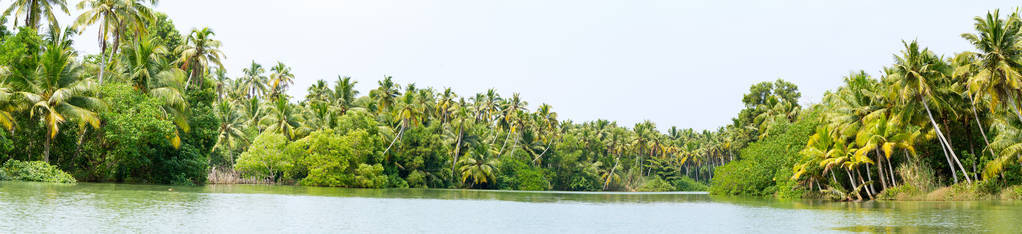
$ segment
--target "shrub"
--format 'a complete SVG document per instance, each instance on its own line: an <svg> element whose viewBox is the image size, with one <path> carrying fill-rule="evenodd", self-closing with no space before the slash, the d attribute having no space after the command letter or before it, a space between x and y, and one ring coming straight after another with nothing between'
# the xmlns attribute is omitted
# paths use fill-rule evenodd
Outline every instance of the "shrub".
<svg viewBox="0 0 1022 234"><path fill-rule="evenodd" d="M710 187L693 179L688 177L683 177L676 179L671 180L671 182L677 191L708 191Z"/></svg>
<svg viewBox="0 0 1022 234"><path fill-rule="evenodd" d="M657 178L652 180L646 180L648 181L638 188L638 191L643 192L664 192L675 191L676 189L675 187L666 181L661 178Z"/></svg>
<svg viewBox="0 0 1022 234"><path fill-rule="evenodd" d="M286 171L290 170L293 165L291 161L285 159L284 149L286 145L286 140L284 136L280 134L268 132L258 135L250 146L238 159L235 168L243 177L248 177L267 178L277 180Z"/></svg>
<svg viewBox="0 0 1022 234"><path fill-rule="evenodd" d="M820 123L819 110L813 109L805 113L795 122L777 121L771 125L771 133L761 140L750 144L740 151L741 159L729 163L716 169L709 189L711 194L767 196L776 194L782 197L797 197L803 194L791 179L793 165L800 159L799 152L805 148L809 137Z"/></svg>
<svg viewBox="0 0 1022 234"><path fill-rule="evenodd" d="M76 180L69 174L57 168L57 167L41 161L30 161L8 160L0 170L0 180L21 181L47 182L56 183L76 183Z"/></svg>
<svg viewBox="0 0 1022 234"><path fill-rule="evenodd" d="M356 179L356 186L364 188L382 188L387 186L388 179L387 175L383 174L384 168L379 164L370 165L366 164L359 164L356 170L355 181Z"/></svg>

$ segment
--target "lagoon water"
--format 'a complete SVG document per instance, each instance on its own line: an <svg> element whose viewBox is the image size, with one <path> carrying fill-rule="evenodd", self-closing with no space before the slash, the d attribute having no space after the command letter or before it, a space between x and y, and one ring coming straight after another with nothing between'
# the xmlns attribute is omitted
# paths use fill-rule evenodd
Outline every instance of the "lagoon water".
<svg viewBox="0 0 1022 234"><path fill-rule="evenodd" d="M194 187L147 185L81 183L76 185L61 185L2 181L0 185L0 233L46 232L135 233L207 233L214 232L245 233L599 233L774 233L869 232L952 233L975 232L1022 233L1022 201L925 202L875 202L853 203L723 198L700 193L596 193L410 189L377 190L259 185L213 185Z"/></svg>

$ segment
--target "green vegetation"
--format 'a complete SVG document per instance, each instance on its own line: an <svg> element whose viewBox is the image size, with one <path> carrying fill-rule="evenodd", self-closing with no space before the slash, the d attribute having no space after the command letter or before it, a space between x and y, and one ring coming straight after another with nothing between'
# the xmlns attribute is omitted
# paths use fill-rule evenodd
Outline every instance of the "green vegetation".
<svg viewBox="0 0 1022 234"><path fill-rule="evenodd" d="M677 191L708 190L715 194L769 196L786 198L821 197L850 200L934 197L934 192L947 194L944 199L968 199L1001 193L1008 197L1022 181L1022 86L1022 20L1016 12L1005 16L996 10L975 19L975 32L961 35L976 49L943 57L914 41L908 42L877 78L862 71L849 73L841 87L827 93L819 103L802 107L797 85L780 79L752 85L742 100L744 107L729 125L710 131L669 127L665 133L649 120L628 127L609 120L581 122L560 119L550 104L531 105L518 94L503 95L493 89L474 94L457 94L449 88L437 89L398 82L386 75L365 95L356 90L359 81L342 76L331 82L321 79L308 88L306 97L288 97L296 78L287 64L278 61L268 68L252 60L239 77L228 77L220 44L211 28L194 29L185 35L175 30L174 22L154 9L156 1L122 0L85 0L74 6L84 11L70 27L60 27L54 15L67 8L63 1L15 1L4 14L16 17L15 30L0 26L0 128L0 160L18 166L20 161L40 160L83 181L177 184L204 184L208 179L359 188L453 188L597 191ZM80 55L69 35L91 28L99 28L99 54Z"/></svg>
<svg viewBox="0 0 1022 234"><path fill-rule="evenodd" d="M29 181L40 182L63 183L76 183L76 180L69 174L62 171L54 166L41 161L30 161L8 160L0 169L0 181Z"/></svg>
<svg viewBox="0 0 1022 234"><path fill-rule="evenodd" d="M974 45L975 50L942 57L920 45L917 41L903 42L904 49L895 55L894 64L884 68L879 80L862 71L850 73L837 90L826 93L821 103L794 112L798 120L790 126L783 121L770 122L766 128L778 131L763 131L757 140L740 151L741 159L718 169L711 187L712 193L727 194L770 195L780 197L831 197L841 200L890 199L961 200L985 199L1009 190L1004 188L1022 183L1020 175L1019 136L1018 126L1022 125L1022 90L1016 85L1022 78L1022 46L1019 42L1022 25L1018 12L1003 16L996 10L975 19L975 33L966 33L961 36ZM753 122L741 115L735 123L748 126ZM771 94L767 98L781 99L779 95Z"/></svg>

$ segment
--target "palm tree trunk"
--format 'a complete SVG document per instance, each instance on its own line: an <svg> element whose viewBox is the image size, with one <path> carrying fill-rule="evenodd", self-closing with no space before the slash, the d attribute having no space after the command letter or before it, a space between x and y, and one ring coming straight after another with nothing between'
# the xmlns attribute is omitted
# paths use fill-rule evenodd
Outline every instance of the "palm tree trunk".
<svg viewBox="0 0 1022 234"><path fill-rule="evenodd" d="M898 186L895 179L892 163L889 156L884 159L887 161L891 183L891 184L893 187L897 187ZM907 155L907 150L906 153Z"/></svg>
<svg viewBox="0 0 1022 234"><path fill-rule="evenodd" d="M451 171L451 179L455 178L455 168L458 161L458 158L460 154L461 144L461 143L463 136L463 128L464 122L464 118L461 123L459 125L458 131L458 135L456 145L454 152Z"/></svg>
<svg viewBox="0 0 1022 234"><path fill-rule="evenodd" d="M858 176L860 183L861 181L863 185L866 185L866 181L864 181L860 171L856 170L857 178ZM864 187L864 188L866 191L867 196L871 199L869 200L873 200L875 199L870 189ZM866 186L871 186L871 183L868 185ZM867 172L869 172L868 170L867 168ZM868 167L868 164L867 165Z"/></svg>
<svg viewBox="0 0 1022 234"><path fill-rule="evenodd" d="M870 183L868 184L870 193L876 193L876 191L874 185L875 183L871 177L871 169L868 163L866 163L866 167L867 177L869 179ZM860 176L861 178L861 175Z"/></svg>
<svg viewBox="0 0 1022 234"><path fill-rule="evenodd" d="M48 132L46 138L44 145L44 158L43 156L44 162L49 163L49 158L51 146L51 140L52 138L50 134Z"/></svg>
<svg viewBox="0 0 1022 234"><path fill-rule="evenodd" d="M882 188L884 190L888 189L887 183L885 177L887 176L884 174L882 157L881 152L876 147L874 150L876 154L877 161L878 177L881 182Z"/></svg>
<svg viewBox="0 0 1022 234"><path fill-rule="evenodd" d="M517 147L517 146L519 139L518 135L516 135L516 136L513 147L511 148L510 155L512 157L514 157L514 153Z"/></svg>
<svg viewBox="0 0 1022 234"><path fill-rule="evenodd" d="M990 146L990 143L986 134L985 135L985 130L983 125L982 125L979 117L975 107L975 103L973 103L971 95L965 95L969 97L972 111L973 112L975 121L982 135L987 147L986 147L994 158L998 158L996 154Z"/></svg>
<svg viewBox="0 0 1022 234"><path fill-rule="evenodd" d="M509 130L504 142L503 143L497 155L500 156L503 151L509 138L511 135L511 130L509 127Z"/></svg>
<svg viewBox="0 0 1022 234"><path fill-rule="evenodd" d="M405 128L403 124L402 125L398 133L395 137L390 144L383 153L383 155L385 155L402 135Z"/></svg>
<svg viewBox="0 0 1022 234"><path fill-rule="evenodd" d="M939 139L942 144L942 147L946 147L945 155L947 156L947 153L950 152L951 157L958 161L957 157L955 153L946 139L939 125L935 121L929 108L926 100L920 97L920 99L924 106L927 112L929 119L935 130ZM948 159L949 165L954 174L957 174L953 171L956 170L950 159ZM963 173L966 172L963 166L962 168L959 161L959 166ZM966 180L971 184L971 180L966 176ZM957 176L955 175L956 184L957 182Z"/></svg>
<svg viewBox="0 0 1022 234"><path fill-rule="evenodd" d="M850 170L847 170L846 168L846 173L851 184L851 188L849 191L849 192L854 194L857 198L856 202L857 201L861 201L863 200L861 195L857 189L858 186L857 186L855 181L852 176Z"/></svg>

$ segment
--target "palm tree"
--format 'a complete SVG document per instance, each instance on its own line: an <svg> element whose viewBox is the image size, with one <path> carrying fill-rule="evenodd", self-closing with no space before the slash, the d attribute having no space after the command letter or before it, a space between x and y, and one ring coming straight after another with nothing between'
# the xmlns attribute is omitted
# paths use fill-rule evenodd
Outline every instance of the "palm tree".
<svg viewBox="0 0 1022 234"><path fill-rule="evenodd" d="M991 97L988 103L990 110L995 110L998 105L1011 109L1021 121L1022 119L1022 105L1020 93L1022 77L1018 69L1022 66L1022 49L1019 45L1022 41L1020 31L1022 25L1017 14L1011 14L1006 21L1000 18L999 10L987 13L985 17L975 17L975 28L978 34L963 34L961 35L978 49L979 60L976 67L979 71L968 80L969 88L975 102L985 96Z"/></svg>
<svg viewBox="0 0 1022 234"><path fill-rule="evenodd" d="M200 30L194 28L185 40L185 44L181 45L178 49L181 55L178 61L181 65L182 70L190 70L190 75L186 84L185 89L194 79L201 87L202 81L201 76L207 71L211 64L215 64L220 69L225 69L221 61L224 56L222 51L220 50L221 42L212 38L215 34L212 30L207 27Z"/></svg>
<svg viewBox="0 0 1022 234"><path fill-rule="evenodd" d="M220 124L217 129L218 133L216 142L213 149L228 147L227 152L232 152L231 150L237 148L239 143L245 144L247 139L244 134L245 122L242 115L234 108L234 104L228 101L222 100L216 104L214 113ZM230 160L229 161L233 163L234 155L228 155Z"/></svg>
<svg viewBox="0 0 1022 234"><path fill-rule="evenodd" d="M385 155L398 140L402 137L404 132L409 126L414 125L422 121L423 113L414 103L415 97L415 92L406 92L402 99L401 108L395 117L394 122L398 123L399 129L393 140L383 153Z"/></svg>
<svg viewBox="0 0 1022 234"><path fill-rule="evenodd" d="M159 42L159 38L151 36L149 36L133 42L123 50L121 58L129 79L134 87L144 93L149 93L149 84L156 74L163 70L165 66L163 58L168 52Z"/></svg>
<svg viewBox="0 0 1022 234"><path fill-rule="evenodd" d="M190 131L188 120L188 104L184 97L183 91L185 84L185 71L176 68L172 68L158 73L145 89L149 96L162 100L163 105L161 106L163 113L163 117L173 122L181 129L186 132ZM175 148L180 147L180 135L175 128L175 132L171 139L172 144Z"/></svg>
<svg viewBox="0 0 1022 234"><path fill-rule="evenodd" d="M28 102L31 107L30 116L38 118L46 126L46 131L43 160L49 162L51 140L56 137L62 124L70 120L83 126L87 124L95 128L99 128L100 120L97 112L105 107L101 100L92 96L95 90L95 83L90 79L83 79L81 66L74 61L75 54L68 43L67 45L62 38L48 44L43 53L34 78L25 91L19 92Z"/></svg>
<svg viewBox="0 0 1022 234"><path fill-rule="evenodd" d="M13 130L16 121L11 113L17 110L16 106L14 102L14 93L7 87L5 83L0 82L0 126L9 131ZM4 73L5 67L0 66L0 78L4 78L5 74Z"/></svg>
<svg viewBox="0 0 1022 234"><path fill-rule="evenodd" d="M461 166L460 168L462 183L468 182L472 179L469 187L473 187L476 185L495 182L497 160L485 153L479 153L470 151L458 162Z"/></svg>
<svg viewBox="0 0 1022 234"><path fill-rule="evenodd" d="M109 61L116 54L122 35L129 31L133 31L136 37L140 37L154 17L153 12L146 3L156 6L157 0L83 0L76 6L80 10L86 10L79 15L74 24L77 32L84 32L83 28L88 25L99 24L99 28L100 60L99 83L103 84L104 72ZM108 56L107 51L108 43L113 43Z"/></svg>
<svg viewBox="0 0 1022 234"><path fill-rule="evenodd" d="M334 92L335 105L340 109L340 114L342 115L346 114L347 111L352 108L354 104L355 98L358 95L359 91L354 89L354 86L359 82L351 80L351 77L343 77L339 76L335 85Z"/></svg>
<svg viewBox="0 0 1022 234"><path fill-rule="evenodd" d="M377 82L379 86L377 89L370 91L370 96L375 99L378 104L377 114L384 111L389 110L394 104L396 99L400 94L398 85L394 83L391 76L385 76L383 80Z"/></svg>
<svg viewBox="0 0 1022 234"><path fill-rule="evenodd" d="M900 56L895 56L896 62L892 70L891 78L897 82L897 87L902 88L898 91L903 103L910 103L917 99L923 106L942 146L949 151L951 157L965 175L968 173L961 164L955 152L940 127L935 120L929 107L929 102L940 103L935 94L934 87L938 80L944 78L944 71L947 67L940 58L934 55L926 48L920 49L916 41L908 42L903 42L905 48ZM949 165L955 173L954 165L949 158ZM966 180L971 183L969 176L965 176Z"/></svg>
<svg viewBox="0 0 1022 234"><path fill-rule="evenodd" d="M520 113L526 110L527 103L521 100L519 93L514 93L513 96L501 105L501 109L499 124L506 128L508 132L502 145L498 153L499 156L505 147L511 135L515 134L521 125L522 118L520 118ZM517 136L516 134L515 142L517 142Z"/></svg>
<svg viewBox="0 0 1022 234"><path fill-rule="evenodd" d="M54 14L54 6L58 7L65 14L70 14L65 0L15 0L3 13L0 18L5 18L9 16L13 13L16 19L24 15L24 26L32 28L34 30L38 30L39 22L43 16L48 21L52 28L56 28L57 22L56 16ZM14 20L14 27L18 27L18 21Z"/></svg>
<svg viewBox="0 0 1022 234"><path fill-rule="evenodd" d="M267 87L270 87L271 95L272 96L283 93L288 87L288 86L293 84L295 76L291 73L291 69L281 62L278 61L276 65L271 68L270 83Z"/></svg>
<svg viewBox="0 0 1022 234"><path fill-rule="evenodd" d="M265 69L259 64L254 61L253 60L248 68L244 68L243 71L244 74L240 82L245 89L245 93L248 98L253 99L259 97L267 92L266 82L267 78L261 74L265 73Z"/></svg>
<svg viewBox="0 0 1022 234"><path fill-rule="evenodd" d="M266 115L262 117L259 122L264 126L267 131L277 132L285 136L290 141L295 139L295 131L300 125L299 113L294 108L292 104L288 103L287 96L273 99L271 105L268 107Z"/></svg>

